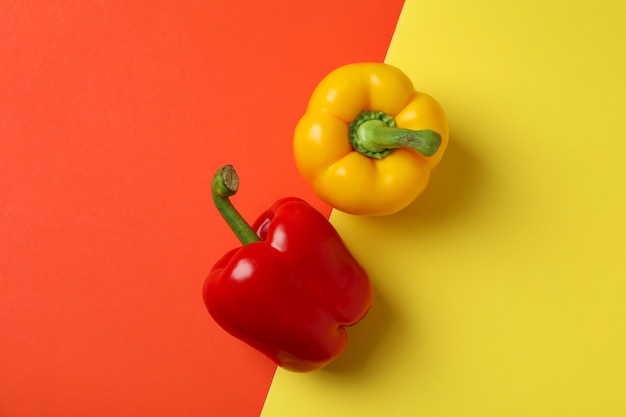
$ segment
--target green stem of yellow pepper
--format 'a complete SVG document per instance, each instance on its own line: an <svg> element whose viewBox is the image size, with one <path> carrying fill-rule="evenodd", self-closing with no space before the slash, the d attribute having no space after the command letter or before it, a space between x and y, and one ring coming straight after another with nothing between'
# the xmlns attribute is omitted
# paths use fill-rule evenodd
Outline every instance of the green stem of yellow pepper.
<svg viewBox="0 0 626 417"><path fill-rule="evenodd" d="M425 156L431 156L435 154L441 143L441 136L433 130L414 130L398 128L392 116L380 111L363 111L349 126L350 142L355 150L367 156L380 159L391 153L394 149L404 147L412 149Z"/></svg>

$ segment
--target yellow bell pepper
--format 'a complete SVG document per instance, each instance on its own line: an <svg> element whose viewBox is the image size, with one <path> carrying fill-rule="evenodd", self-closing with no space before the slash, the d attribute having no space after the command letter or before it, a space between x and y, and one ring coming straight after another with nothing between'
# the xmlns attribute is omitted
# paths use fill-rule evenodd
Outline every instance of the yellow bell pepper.
<svg viewBox="0 0 626 417"><path fill-rule="evenodd" d="M399 211L407 206L425 189L430 177L430 172L440 161L447 145L449 136L446 117L442 108L436 100L427 94L416 91L410 79L396 67L381 63L357 63L339 67L326 76L314 90L305 113L299 121L294 132L294 157L299 172L311 185L318 196L332 207L347 213L361 215L388 215Z"/></svg>

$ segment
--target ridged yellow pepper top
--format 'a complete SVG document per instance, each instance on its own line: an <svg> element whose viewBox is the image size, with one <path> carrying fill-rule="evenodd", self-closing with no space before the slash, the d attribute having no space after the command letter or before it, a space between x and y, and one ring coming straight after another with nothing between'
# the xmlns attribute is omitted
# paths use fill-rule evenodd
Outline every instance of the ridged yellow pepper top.
<svg viewBox="0 0 626 417"><path fill-rule="evenodd" d="M332 207L347 213L361 215L388 215L405 208L425 189L430 177L430 172L440 161L448 143L449 135L445 114L438 102L429 95L416 91L410 79L396 67L381 63L359 63L342 66L328 74L314 90L305 113L296 126L294 136L294 157L299 172L311 185L318 196ZM364 150L354 143L351 133L362 138Z"/></svg>

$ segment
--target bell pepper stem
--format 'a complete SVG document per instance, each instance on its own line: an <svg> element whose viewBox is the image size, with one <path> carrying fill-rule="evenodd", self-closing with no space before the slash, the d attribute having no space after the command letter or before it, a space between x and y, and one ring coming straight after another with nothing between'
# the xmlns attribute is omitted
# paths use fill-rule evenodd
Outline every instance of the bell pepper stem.
<svg viewBox="0 0 626 417"><path fill-rule="evenodd" d="M364 111L351 123L349 129L350 141L355 150L365 155L379 159L384 157L395 149L404 147L412 149L427 157L434 155L441 145L441 135L433 130L413 130L396 127L393 117L382 112L376 111Z"/></svg>
<svg viewBox="0 0 626 417"><path fill-rule="evenodd" d="M247 222L243 218L230 201L230 197L237 193L239 185L239 179L237 173L232 165L228 165L219 168L213 176L211 188L213 200L216 208L240 242L245 245L261 240Z"/></svg>

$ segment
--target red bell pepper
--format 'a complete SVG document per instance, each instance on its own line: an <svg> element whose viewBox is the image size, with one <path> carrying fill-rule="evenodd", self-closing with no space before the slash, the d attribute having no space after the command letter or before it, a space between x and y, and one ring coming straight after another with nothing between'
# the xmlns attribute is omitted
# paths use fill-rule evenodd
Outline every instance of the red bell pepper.
<svg viewBox="0 0 626 417"><path fill-rule="evenodd" d="M339 356L348 344L345 326L354 325L367 314L372 298L372 288L366 271L358 264L326 217L302 200L295 198L280 199L250 227L232 205L229 199L238 190L238 178L232 166L226 166L217 171L212 181L212 192L215 205L243 245L227 253L214 266L206 279L203 289L204 302L213 319L227 332L265 354L278 365L293 371L305 372L321 368Z"/></svg>

